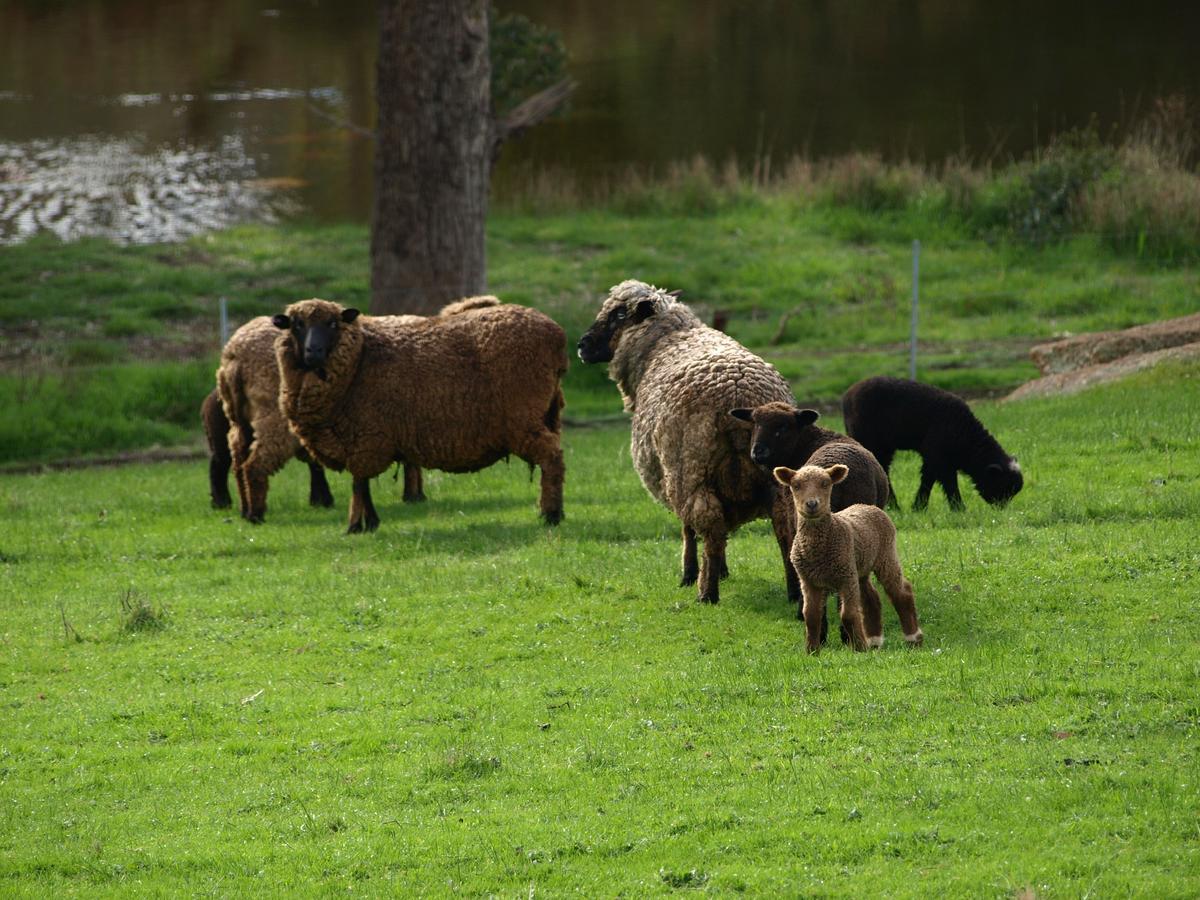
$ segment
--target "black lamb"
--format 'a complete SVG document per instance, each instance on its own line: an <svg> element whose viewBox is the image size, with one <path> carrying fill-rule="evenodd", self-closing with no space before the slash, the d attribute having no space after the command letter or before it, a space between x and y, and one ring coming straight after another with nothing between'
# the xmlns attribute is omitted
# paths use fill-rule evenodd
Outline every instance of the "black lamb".
<svg viewBox="0 0 1200 900"><path fill-rule="evenodd" d="M969 475L981 497L988 503L1003 506L1021 490L1024 480L1016 459L1008 454L973 414L966 402L945 390L910 380L879 376L866 379L851 386L842 397L842 410L848 434L869 449L887 472L897 450L916 450L922 457L921 482L912 508L925 509L934 483L941 484L951 508L958 510L964 508L957 482L958 470Z"/></svg>

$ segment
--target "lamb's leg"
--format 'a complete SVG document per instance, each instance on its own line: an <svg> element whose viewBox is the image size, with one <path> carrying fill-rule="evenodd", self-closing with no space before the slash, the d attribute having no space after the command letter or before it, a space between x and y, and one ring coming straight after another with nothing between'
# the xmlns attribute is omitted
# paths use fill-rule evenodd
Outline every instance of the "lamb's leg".
<svg viewBox="0 0 1200 900"><path fill-rule="evenodd" d="M719 603L719 585L722 571L725 567L725 553L727 537L724 531L708 532L702 536L704 550L700 568L698 587L698 600L703 603Z"/></svg>
<svg viewBox="0 0 1200 900"><path fill-rule="evenodd" d="M404 474L403 502L423 502L427 499L423 491L422 471L420 467L406 462L403 466Z"/></svg>
<svg viewBox="0 0 1200 900"><path fill-rule="evenodd" d="M354 477L349 519L348 534L361 533L365 531L373 531L377 529L380 521L373 504L370 492L370 479Z"/></svg>
<svg viewBox="0 0 1200 900"><path fill-rule="evenodd" d="M962 511L965 507L959 491L957 473L952 467L941 473L938 480L945 494L951 510Z"/></svg>
<svg viewBox="0 0 1200 900"><path fill-rule="evenodd" d="M696 533L691 527L685 524L682 528L682 573L680 587L690 586L696 582L699 571L699 566L697 554Z"/></svg>
<svg viewBox="0 0 1200 900"><path fill-rule="evenodd" d="M870 574L860 579L859 588L862 599L864 624L867 646L871 648L881 648L884 642L883 633L881 603L879 595L870 581Z"/></svg>
<svg viewBox="0 0 1200 900"><path fill-rule="evenodd" d="M825 640L825 633L827 628L826 617L826 594L801 576L800 581L802 593L802 600L799 611L799 617L804 621L806 630L806 651L811 654L817 654Z"/></svg>
<svg viewBox="0 0 1200 900"><path fill-rule="evenodd" d="M931 490L937 478L932 464L926 461L922 464L920 476L920 484L913 505L913 509L919 511L927 508Z"/></svg>
<svg viewBox="0 0 1200 900"><path fill-rule="evenodd" d="M875 573L899 616L905 641L912 646L919 646L923 641L923 634L919 625L913 590L910 582L903 576L898 556L894 546L883 553L875 569Z"/></svg>
<svg viewBox="0 0 1200 900"><path fill-rule="evenodd" d="M839 608L843 625L850 637L850 643L856 651L864 650L867 645L862 603L859 588L859 580L853 577L839 589Z"/></svg>

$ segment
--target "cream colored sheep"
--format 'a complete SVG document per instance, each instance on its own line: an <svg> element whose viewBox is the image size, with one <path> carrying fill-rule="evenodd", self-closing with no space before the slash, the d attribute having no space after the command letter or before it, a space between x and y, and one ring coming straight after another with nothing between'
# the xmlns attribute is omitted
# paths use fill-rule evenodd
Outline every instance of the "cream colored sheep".
<svg viewBox="0 0 1200 900"><path fill-rule="evenodd" d="M749 431L729 415L729 409L773 401L794 402L789 388L775 368L726 335L704 325L694 313L670 293L639 281L628 280L612 288L592 326L578 343L578 354L585 363L609 362L608 374L617 384L631 418L631 450L634 466L648 492L680 518L683 538L682 585L698 582L698 600L715 604L719 599L719 579L727 574L725 553L728 535L743 523L758 518L772 518L787 570L786 508L774 502L775 491L769 475L749 461ZM704 542L703 564L698 566L696 537Z"/></svg>

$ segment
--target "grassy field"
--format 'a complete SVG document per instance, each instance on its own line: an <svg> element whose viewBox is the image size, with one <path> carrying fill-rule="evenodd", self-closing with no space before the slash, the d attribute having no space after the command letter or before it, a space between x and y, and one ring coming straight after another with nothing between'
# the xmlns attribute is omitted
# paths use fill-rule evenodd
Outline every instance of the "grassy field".
<svg viewBox="0 0 1200 900"><path fill-rule="evenodd" d="M631 276L676 289L707 318L725 312L730 332L778 365L802 402L829 403L854 381L871 374L907 374L912 239L922 239L919 377L942 387L978 395L1005 391L1036 375L1026 353L1033 343L1071 332L1116 328L1195 311L1200 305L1200 284L1190 263L1163 264L1114 254L1086 235L1038 249L969 237L955 219L916 207L875 212L761 194L690 211L668 203L632 213L610 208L555 213L497 212L489 223L490 288L505 299L539 306L563 324L572 344L589 324L609 286ZM367 229L359 226L244 228L199 238L178 246L116 247L98 241L64 245L45 239L1 250L0 325L7 339L0 360L0 466L164 445L197 444L199 402L211 388L218 351L218 297L228 297L234 323L279 310L295 299L316 295L367 307ZM620 404L602 368L575 364L567 376L568 416L578 419L620 413Z"/></svg>
<svg viewBox="0 0 1200 900"><path fill-rule="evenodd" d="M979 414L1026 469L1026 489L1006 510L989 509L968 491L966 512L953 515L938 493L925 514L897 513L901 557L916 589L927 645L903 649L894 613L885 609L885 649L862 655L837 646L808 658L766 522L745 528L730 543L731 574L718 607L701 607L677 584L677 526L637 484L623 426L567 429L567 520L554 531L536 524L536 487L517 464L466 477L429 473L427 505L405 506L389 483L375 492L384 525L373 536L343 536L347 480L335 478L336 512L305 506L306 473L295 463L274 480L268 524L255 528L208 508L204 464L168 464L0 478L0 894L7 896L339 893L642 896L692 889L717 894L844 896L1194 897L1200 894L1200 626L1195 612L1200 504L1200 367L1174 366L1071 398L979 405ZM539 273L519 279L515 248L557 242L567 249L545 264L572 268L581 309L608 283L631 271L677 284L672 264L648 270L642 251L589 257L563 222L501 227L492 255L500 280L539 295ZM1132 302L1121 310L1071 314L1038 330L1122 322L1146 311ZM916 492L915 463L903 458L894 475L901 497ZM1144 303L1162 312L1174 303L1156 291ZM932 265L949 281L966 260ZM1014 327L1002 310L991 329L993 337ZM798 279L796 289L819 295L819 281ZM698 280L721 305L734 299ZM1023 283L1036 284L1038 266L1020 272ZM945 326L949 343L972 336Z"/></svg>

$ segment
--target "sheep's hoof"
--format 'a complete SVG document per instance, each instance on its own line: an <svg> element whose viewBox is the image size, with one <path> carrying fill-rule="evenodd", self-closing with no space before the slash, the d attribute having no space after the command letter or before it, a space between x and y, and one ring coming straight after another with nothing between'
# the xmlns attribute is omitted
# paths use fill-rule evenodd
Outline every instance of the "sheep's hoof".
<svg viewBox="0 0 1200 900"><path fill-rule="evenodd" d="M542 513L541 517L544 523L549 526L556 526L561 523L564 517L563 511L561 509L557 510L553 510Z"/></svg>
<svg viewBox="0 0 1200 900"><path fill-rule="evenodd" d="M682 575L679 584L680 587L688 587L695 584L699 573L685 572Z"/></svg>
<svg viewBox="0 0 1200 900"><path fill-rule="evenodd" d="M406 492L402 498L403 502L408 503L417 503L426 502L427 499L423 492L412 493L412 494Z"/></svg>
<svg viewBox="0 0 1200 900"><path fill-rule="evenodd" d="M923 633L919 630L913 635L903 635L907 646L915 648L920 647L923 643Z"/></svg>
<svg viewBox="0 0 1200 900"><path fill-rule="evenodd" d="M334 498L330 495L315 495L310 497L309 503L311 507L329 508L334 505Z"/></svg>
<svg viewBox="0 0 1200 900"><path fill-rule="evenodd" d="M254 525L259 525L264 523L264 517L263 513L248 513L243 516L247 522Z"/></svg>
<svg viewBox="0 0 1200 900"><path fill-rule="evenodd" d="M226 509L231 507L232 505L230 497L226 496L224 497L213 497L211 503L213 509Z"/></svg>
<svg viewBox="0 0 1200 900"><path fill-rule="evenodd" d="M719 601L719 595L700 594L698 597L698 602L705 604L711 604L716 605Z"/></svg>

